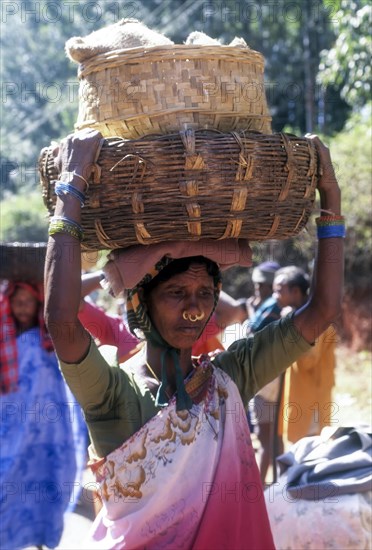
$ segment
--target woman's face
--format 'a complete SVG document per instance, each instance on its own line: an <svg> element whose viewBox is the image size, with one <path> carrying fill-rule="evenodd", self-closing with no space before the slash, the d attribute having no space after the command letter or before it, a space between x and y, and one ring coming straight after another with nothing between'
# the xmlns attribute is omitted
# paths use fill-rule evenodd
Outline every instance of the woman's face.
<svg viewBox="0 0 372 550"><path fill-rule="evenodd" d="M206 265L191 264L187 271L173 276L168 281L160 282L150 293L147 302L150 318L161 336L173 347L180 349L190 349L199 337L213 309L215 291L213 277L207 273ZM186 310L192 316L199 316L204 313L203 319L192 322L183 318L183 314Z"/></svg>
<svg viewBox="0 0 372 550"><path fill-rule="evenodd" d="M22 288L18 288L10 298L10 302L12 313L19 326L23 329L31 328L37 324L38 300L26 289Z"/></svg>

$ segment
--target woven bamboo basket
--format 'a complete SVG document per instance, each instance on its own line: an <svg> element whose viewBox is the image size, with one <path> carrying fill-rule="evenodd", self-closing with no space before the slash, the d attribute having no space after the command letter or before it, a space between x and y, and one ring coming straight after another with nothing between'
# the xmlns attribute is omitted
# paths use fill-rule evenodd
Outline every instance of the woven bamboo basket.
<svg viewBox="0 0 372 550"><path fill-rule="evenodd" d="M174 45L146 48L138 48L118 50L95 56L80 66L78 75L80 80L78 117L75 128L94 127L106 137L120 136L129 140L151 134L165 134L187 129L217 129L224 132L235 130L257 131L271 134L271 118L267 105L264 84L264 58L259 52L238 46L195 46Z"/></svg>
<svg viewBox="0 0 372 550"><path fill-rule="evenodd" d="M85 206L82 210L82 223L85 235L82 245L85 250L114 249L139 244L151 244L169 240L186 240L238 238L247 238L251 240L284 239L295 235L305 226L314 204L318 166L316 150L311 140L283 134L224 133L200 130L155 137L145 137L138 140L106 139L102 146ZM59 176L53 164L52 147L42 149L39 161L43 200L52 215L55 207L54 180Z"/></svg>
<svg viewBox="0 0 372 550"><path fill-rule="evenodd" d="M31 242L33 243L18 242L8 243L2 242L0 245L0 279L14 281L19 281L33 283L42 283L44 275L44 266L47 247L46 243Z"/></svg>

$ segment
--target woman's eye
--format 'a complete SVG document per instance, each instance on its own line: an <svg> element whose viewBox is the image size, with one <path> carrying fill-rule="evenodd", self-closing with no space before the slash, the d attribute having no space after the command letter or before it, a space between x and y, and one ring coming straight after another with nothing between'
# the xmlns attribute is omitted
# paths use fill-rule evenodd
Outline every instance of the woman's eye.
<svg viewBox="0 0 372 550"><path fill-rule="evenodd" d="M177 297L182 297L184 294L185 293L181 290L175 289L170 292L171 295Z"/></svg>

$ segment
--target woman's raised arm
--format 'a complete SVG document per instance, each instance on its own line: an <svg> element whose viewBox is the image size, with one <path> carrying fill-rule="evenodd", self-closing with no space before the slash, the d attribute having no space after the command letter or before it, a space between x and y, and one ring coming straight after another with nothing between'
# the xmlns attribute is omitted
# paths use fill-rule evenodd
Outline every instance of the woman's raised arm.
<svg viewBox="0 0 372 550"><path fill-rule="evenodd" d="M319 155L321 170L318 186L320 197L321 216L317 219L318 231L318 247L311 292L309 300L301 309L297 310L294 319L295 326L308 342L312 342L332 324L336 324L340 318L343 292L344 260L344 221L341 215L341 194L332 163L329 150L320 140L317 136L309 136L313 140Z"/></svg>
<svg viewBox="0 0 372 550"><path fill-rule="evenodd" d="M54 215L50 223L48 247L45 268L45 320L54 344L57 355L61 360L71 363L79 362L86 354L89 348L90 337L78 320L78 313L81 296L81 252L80 241L82 237L81 220L81 206L93 164L96 159L102 140L102 135L94 130L86 129L69 136L62 141L56 155L55 162L60 172L60 178L56 185L57 202Z"/></svg>

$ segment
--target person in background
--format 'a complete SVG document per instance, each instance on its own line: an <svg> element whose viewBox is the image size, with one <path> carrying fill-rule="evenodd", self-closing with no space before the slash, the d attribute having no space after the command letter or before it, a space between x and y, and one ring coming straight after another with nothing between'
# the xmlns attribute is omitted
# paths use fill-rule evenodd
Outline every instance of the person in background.
<svg viewBox="0 0 372 550"><path fill-rule="evenodd" d="M335 368L336 364L335 351L337 336L335 329L332 325L317 338L314 346L305 354L296 360L286 372L281 400L279 431L282 435L285 446L291 445L306 436L319 435L323 427L332 425L336 411L332 398L332 392L335 382ZM283 309L283 315L299 309L307 302L310 283L307 274L301 269L295 266L288 266L277 270L273 284L274 296Z"/></svg>
<svg viewBox="0 0 372 550"><path fill-rule="evenodd" d="M83 325L96 339L99 345L110 345L118 348L118 362L122 363L140 350L143 344L130 331L124 315L115 315L109 314L85 298L94 291L101 288L100 283L104 276L102 271L82 274L82 297L79 310L79 319ZM193 347L193 355L198 355L224 349L223 340L223 333L227 326L237 323L243 323L246 318L246 310L244 304L240 300L236 300L226 293L221 291L216 309L200 337Z"/></svg>
<svg viewBox="0 0 372 550"><path fill-rule="evenodd" d="M248 331L253 333L261 329L273 320L280 318L280 309L277 304L276 300L272 296L272 286L275 273L280 267L279 263L272 261L266 261L256 266L252 272L252 281L254 284L254 295L246 301L247 312L249 321L248 326Z"/></svg>
<svg viewBox="0 0 372 550"><path fill-rule="evenodd" d="M124 314L110 314L90 300L86 298L95 291L101 289L101 282L104 276L102 270L83 274L81 278L82 290L79 311L79 319L84 326L96 340L98 345L104 345L115 346L117 349L118 362L121 363L130 358L133 354L138 352L140 348L140 341L129 330Z"/></svg>
<svg viewBox="0 0 372 550"><path fill-rule="evenodd" d="M280 389L280 378L276 378L257 393L250 403L248 409L248 419L259 442L259 447L257 455L257 460L262 482L265 483L269 467L274 461L276 455L282 451L281 443L277 438L275 426L278 412L278 405ZM277 262L269 261L260 264L252 270L252 280L254 284L255 292L254 298L248 300L247 308L250 315L247 330L248 335L256 333L272 322L280 318L281 309L273 294L273 281L276 273L280 266Z"/></svg>
<svg viewBox="0 0 372 550"><path fill-rule="evenodd" d="M23 282L4 282L0 296L1 328L0 351L1 394L0 399L1 413L0 436L0 548L14 550L30 546L55 548L61 539L64 523L64 514L78 499L82 472L86 462L87 434L79 406L62 377L52 343L46 330L43 318L43 300L42 285L34 285Z"/></svg>

